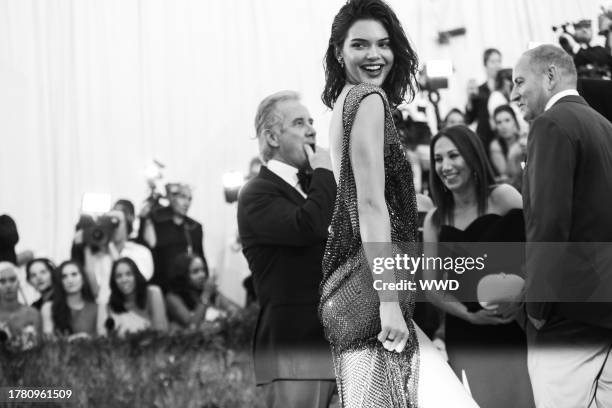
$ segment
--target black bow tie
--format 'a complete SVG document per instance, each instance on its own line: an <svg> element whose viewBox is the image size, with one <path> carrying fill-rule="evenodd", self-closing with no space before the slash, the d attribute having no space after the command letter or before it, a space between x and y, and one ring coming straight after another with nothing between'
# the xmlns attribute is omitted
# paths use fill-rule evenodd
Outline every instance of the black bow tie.
<svg viewBox="0 0 612 408"><path fill-rule="evenodd" d="M298 179L298 183L304 192L304 193L308 194L308 193L310 189L310 185L312 178L312 172L300 170L297 174Z"/></svg>

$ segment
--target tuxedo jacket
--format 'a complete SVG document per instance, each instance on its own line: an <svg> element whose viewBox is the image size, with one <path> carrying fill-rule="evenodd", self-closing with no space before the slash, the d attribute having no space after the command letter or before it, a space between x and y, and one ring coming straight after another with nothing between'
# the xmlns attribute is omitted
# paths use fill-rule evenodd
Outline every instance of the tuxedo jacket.
<svg viewBox="0 0 612 408"><path fill-rule="evenodd" d="M254 338L254 364L257 384L262 384L278 379L334 379L329 345L324 339L322 325L318 319L319 287L322 277L322 260L333 210L336 193L336 186L332 171L315 168L307 198L266 167L262 166L260 173L241 189L238 200L238 225L244 253L252 273L255 292L261 307Z"/></svg>
<svg viewBox="0 0 612 408"><path fill-rule="evenodd" d="M528 248L527 255L527 311L533 317L546 320L562 318L612 329L612 303L580 302L591 298L592 294L608 296L612 300L612 195L612 124L588 105L581 96L565 96L533 121L528 138L527 159L523 190ZM575 243L593 243L608 242L595 251L590 244L581 246ZM553 245L537 245L544 242L557 243ZM538 304L529 300L547 300Z"/></svg>

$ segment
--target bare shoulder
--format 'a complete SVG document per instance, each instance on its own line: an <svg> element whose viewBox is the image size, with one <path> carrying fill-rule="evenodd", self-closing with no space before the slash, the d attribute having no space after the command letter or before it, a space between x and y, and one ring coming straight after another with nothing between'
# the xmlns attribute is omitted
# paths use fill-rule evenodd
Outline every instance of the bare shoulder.
<svg viewBox="0 0 612 408"><path fill-rule="evenodd" d="M423 194L417 193L416 196L417 206L418 212L425 212L429 213L431 211L430 210L434 209L434 205L432 199L429 197Z"/></svg>
<svg viewBox="0 0 612 408"><path fill-rule="evenodd" d="M147 293L154 299L159 299L163 298L163 295L161 290L159 286L153 285L148 285L147 288Z"/></svg>
<svg viewBox="0 0 612 408"><path fill-rule="evenodd" d="M489 149L492 152L500 152L502 151L501 146L498 140L496 139L494 139L490 142Z"/></svg>
<svg viewBox="0 0 612 408"><path fill-rule="evenodd" d="M492 188L492 190L489 196L489 200L490 212L498 213L502 215L513 209L523 209L523 203L521 194L512 186L508 184L502 183Z"/></svg>
<svg viewBox="0 0 612 408"><path fill-rule="evenodd" d="M367 114L373 114L384 115L384 107L383 98L380 94L376 93L370 93L361 100L357 113L357 115L362 113Z"/></svg>

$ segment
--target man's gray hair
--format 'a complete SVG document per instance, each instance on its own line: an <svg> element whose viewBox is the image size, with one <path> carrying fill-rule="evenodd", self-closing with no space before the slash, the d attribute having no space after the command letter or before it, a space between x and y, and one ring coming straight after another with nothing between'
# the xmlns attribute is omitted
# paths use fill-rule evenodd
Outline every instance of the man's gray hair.
<svg viewBox="0 0 612 408"><path fill-rule="evenodd" d="M300 101L300 96L297 92L285 90L275 93L263 99L258 108L255 119L255 125L256 135L259 141L259 145L260 155L263 163L267 163L274 155L273 147L268 144L266 139L263 135L265 131L273 131L281 132L283 117L278 111L277 104L284 101L293 100Z"/></svg>
<svg viewBox="0 0 612 408"><path fill-rule="evenodd" d="M524 54L529 57L529 64L535 72L544 73L549 66L553 65L559 69L564 80L575 86L577 79L577 71L572 57L560 47L550 44L544 44L530 50Z"/></svg>

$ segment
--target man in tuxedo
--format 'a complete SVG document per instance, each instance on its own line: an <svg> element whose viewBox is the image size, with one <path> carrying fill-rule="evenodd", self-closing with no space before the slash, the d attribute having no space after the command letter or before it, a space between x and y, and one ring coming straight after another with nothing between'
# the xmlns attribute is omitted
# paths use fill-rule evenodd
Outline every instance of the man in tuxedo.
<svg viewBox="0 0 612 408"><path fill-rule="evenodd" d="M588 301L588 296L581 297L585 288L600 289L611 272L595 261L610 255L600 252L579 261L570 255L582 247L599 242L612 242L612 214L609 207L612 200L612 124L589 106L576 90L577 74L572 58L560 48L552 45L543 45L523 53L514 70L512 99L517 102L526 120L532 121L528 139L526 171L524 181L524 201L528 247L527 256L526 309L527 314L528 366L537 407L612 407L612 303L597 303Z"/></svg>
<svg viewBox="0 0 612 408"><path fill-rule="evenodd" d="M264 163L258 175L252 179L241 189L238 200L238 225L244 253L253 276L255 292L261 307L254 338L254 359L256 382L264 388L268 407L328 407L335 399L335 380L329 346L323 335L323 329L318 317L319 287L322 277L322 260L333 211L336 189L329 152L315 146L316 133L310 113L300 102L298 94L290 91L283 91L269 96L262 101L258 109L255 122L261 157ZM309 186L305 181L309 175L311 179Z"/></svg>

